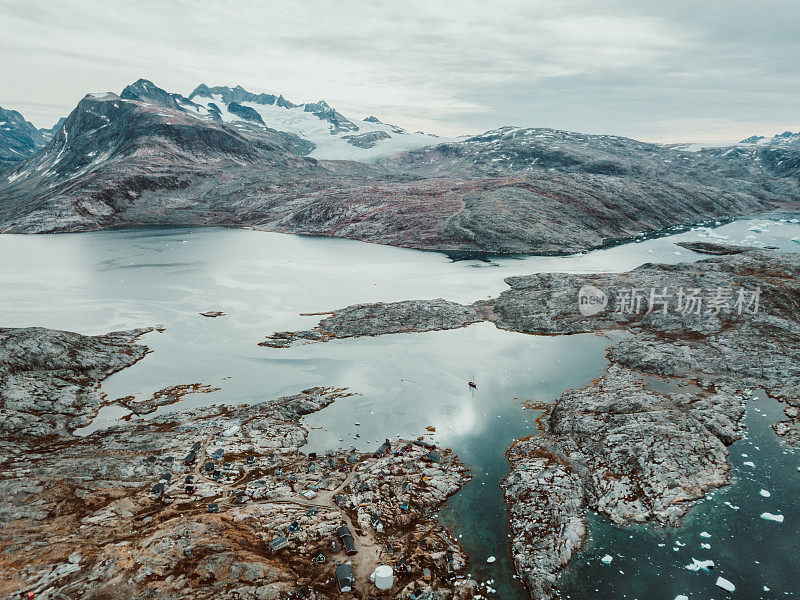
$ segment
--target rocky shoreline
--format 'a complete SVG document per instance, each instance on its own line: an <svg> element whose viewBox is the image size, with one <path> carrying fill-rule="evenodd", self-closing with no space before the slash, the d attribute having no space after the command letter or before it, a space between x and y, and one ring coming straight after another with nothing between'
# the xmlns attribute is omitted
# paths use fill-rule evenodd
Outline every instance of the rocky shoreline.
<svg viewBox="0 0 800 600"><path fill-rule="evenodd" d="M587 538L585 508L600 512L619 525L643 522L666 526L678 525L688 510L708 492L730 481L726 446L739 438L747 399L755 387L786 403L785 420L773 425L785 444L800 445L800 257L793 254L705 243L682 243L682 247L711 256L698 262L673 265L646 264L628 273L582 275L547 273L506 279L509 288L497 298L465 306L441 300L353 306L335 311L312 331L275 333L263 344L280 348L292 343L408 331L397 326L401 315L418 311L427 316L417 322L415 331L456 328L483 320L494 322L499 328L531 334L560 334L621 331L627 334L607 350L611 366L602 377L584 390L564 392L541 420L543 433L517 442L508 453L512 468L503 485L509 507L513 534L512 553L519 574L535 598L553 598L557 593L557 575ZM606 303L604 310L578 310L580 289ZM672 290L671 305L665 291Z"/></svg>
<svg viewBox="0 0 800 600"><path fill-rule="evenodd" d="M478 585L463 575L468 560L456 541L430 516L470 478L467 470L453 454L419 440L388 442L372 454L337 450L318 455L299 451L308 437L300 419L351 393L341 389L315 388L287 397L250 406L214 406L125 423L82 437L73 436L74 429L86 425L101 407L100 380L133 363L148 352L133 341L147 329L93 337L39 328L1 331L4 385L0 390L0 405L12 424L0 430L0 491L4 499L0 514L0 597L12 599L33 592L37 598L217 598L226 599L331 598L340 596L335 570L339 564L349 564L355 576L351 597L364 599L381 594L369 580L378 563L395 567L393 598L414 598L425 592L440 600L474 598ZM30 401L29 390L52 401L44 411ZM350 555L340 528L346 527L358 553Z"/></svg>

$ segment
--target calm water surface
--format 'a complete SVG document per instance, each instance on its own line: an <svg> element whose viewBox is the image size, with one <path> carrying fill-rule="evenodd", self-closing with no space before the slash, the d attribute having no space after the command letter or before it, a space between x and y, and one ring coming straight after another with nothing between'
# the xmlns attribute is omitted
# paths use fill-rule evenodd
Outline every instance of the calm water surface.
<svg viewBox="0 0 800 600"><path fill-rule="evenodd" d="M496 295L504 289L503 277L549 271L586 272L628 270L648 261L680 263L704 257L673 245L676 240L715 239L800 250L800 223L748 221L573 256L454 261L441 254L399 249L350 241L220 229L132 229L82 234L31 236L0 236L0 302L3 326L45 326L90 334L160 324L166 331L146 335L142 341L154 351L141 362L107 379L102 389L112 398L133 394L141 399L169 385L199 382L222 388L213 394L190 396L160 413L209 404L262 402L315 385L347 386L360 395L342 399L306 420L310 428L309 451L337 447L367 449L387 437L420 435L431 425L435 442L453 448L471 468L475 479L446 504L439 518L452 529L472 558L471 574L491 583L499 598L526 598L515 579L508 554L508 527L498 483L508 470L504 452L514 439L535 432L534 412L522 410L524 400L553 401L564 389L584 386L603 371L608 338L592 335L537 337L499 331L487 322L459 330L344 340L278 350L256 346L271 331L309 328L320 318L300 316L362 302L441 297L463 303ZM687 589L681 577L703 577L683 569L684 552L654 552L653 533L616 530L595 519L592 545L566 576L572 598L614 597L671 598L672 587L662 587L657 594L635 590L635 580L647 583L653 571L664 572L676 588ZM724 557L737 554L743 532L719 533L724 511L702 526L715 535L712 548L726 574L734 567ZM758 519L749 528L795 543L787 531L797 531L797 518L787 510L783 525ZM120 410L107 407L87 431L106 426L120 416ZM762 562L760 569L786 569L786 555L782 547L776 559ZM794 490L780 481L771 483L775 501ZM746 574L727 577L741 586L761 580ZM227 316L210 320L197 313L221 309ZM638 572L623 562L625 552L642 566ZM616 556L610 568L595 558L606 553ZM474 392L465 385L473 377L479 386ZM630 535L643 536L634 547ZM704 588L705 597L713 597L714 590ZM745 487L739 483L723 493Z"/></svg>

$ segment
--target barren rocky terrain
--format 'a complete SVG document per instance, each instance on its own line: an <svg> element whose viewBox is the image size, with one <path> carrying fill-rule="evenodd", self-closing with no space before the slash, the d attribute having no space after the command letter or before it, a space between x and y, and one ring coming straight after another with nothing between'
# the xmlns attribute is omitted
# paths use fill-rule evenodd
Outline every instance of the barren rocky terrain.
<svg viewBox="0 0 800 600"><path fill-rule="evenodd" d="M477 587L462 575L468 561L458 543L429 516L470 477L454 455L423 442L396 440L375 455L335 450L318 456L299 451L308 436L299 419L349 395L346 390L318 388L252 406L215 406L131 421L79 438L73 431L91 421L106 400L98 391L99 383L110 374L138 361L148 350L133 341L147 329L92 337L60 331L35 328L0 330L0 368L4 369L0 400L5 425L0 431L0 495L0 598L19 598L33 592L37 598L225 598L254 600L339 597L334 568L348 562L357 576L352 597L365 599L378 593L368 578L378 563L397 567L393 597L410 598L429 591L436 598L473 598ZM348 527L358 553L349 557L342 549L341 526ZM423 580L423 569L431 569L432 581ZM150 413L152 404L132 407ZM179 387L169 390L173 395L188 391ZM157 404L170 393L156 394Z"/></svg>

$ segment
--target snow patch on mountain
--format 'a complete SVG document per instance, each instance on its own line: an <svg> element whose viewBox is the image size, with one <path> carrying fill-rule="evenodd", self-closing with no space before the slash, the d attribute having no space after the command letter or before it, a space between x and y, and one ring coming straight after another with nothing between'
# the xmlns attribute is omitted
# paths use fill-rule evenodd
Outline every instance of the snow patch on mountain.
<svg viewBox="0 0 800 600"><path fill-rule="evenodd" d="M269 95L259 101L238 99L237 104L258 114L263 122L260 126L294 134L314 143L316 147L308 156L322 160L352 160L368 162L400 152L419 148L444 141L436 136L422 133L409 133L395 126L383 123L374 118L354 123L322 102L311 104L295 105L286 101L266 103L274 97ZM186 111L200 118L213 118L217 115L223 122L236 127L237 123L245 123L246 119L230 111L230 104L224 94L215 90L221 89L201 86L188 99L197 106L183 105ZM249 128L255 125L251 118L247 123Z"/></svg>

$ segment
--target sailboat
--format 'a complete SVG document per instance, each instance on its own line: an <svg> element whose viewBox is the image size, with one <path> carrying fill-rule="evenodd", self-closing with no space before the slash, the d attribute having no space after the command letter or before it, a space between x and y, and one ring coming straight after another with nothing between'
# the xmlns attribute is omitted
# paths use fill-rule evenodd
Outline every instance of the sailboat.
<svg viewBox="0 0 800 600"><path fill-rule="evenodd" d="M474 374L475 373L471 371L471 376L469 381L468 382L468 386L473 389L477 389L477 386L474 380L475 379Z"/></svg>

